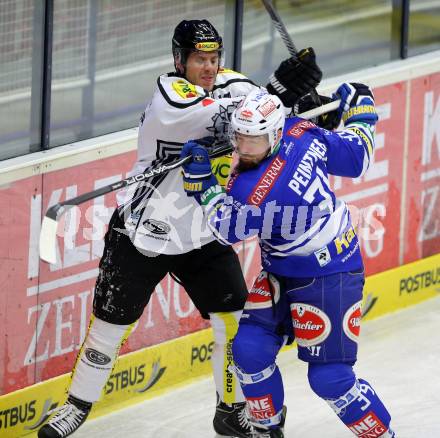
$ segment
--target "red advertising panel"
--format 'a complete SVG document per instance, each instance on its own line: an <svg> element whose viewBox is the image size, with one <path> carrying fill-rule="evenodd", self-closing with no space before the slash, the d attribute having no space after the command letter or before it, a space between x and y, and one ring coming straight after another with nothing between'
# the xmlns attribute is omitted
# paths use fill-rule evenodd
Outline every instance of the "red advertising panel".
<svg viewBox="0 0 440 438"><path fill-rule="evenodd" d="M395 267L399 265L400 244L400 224L401 218L400 209L402 189L402 180L406 100L406 81L374 89L375 98L380 119L377 125L375 155L369 169L363 177L355 179L336 177L329 178L337 196L345 200L349 206L352 216L352 220L356 223L367 273L369 275ZM256 238L245 242L245 252L248 256L248 268L244 269L248 286L250 286L261 269L259 248Z"/></svg>
<svg viewBox="0 0 440 438"><path fill-rule="evenodd" d="M58 263L53 266L39 260L38 247L41 218L49 206L121 179L131 167L134 160L134 152L45 175L43 185L41 176L17 182L2 190L0 201L0 220L3 225L1 233L1 266L0 283L2 287L0 302L0 333L2 344L0 351L0 391L4 394L63 373L71 371L76 355L85 336L92 307L93 288L98 271L98 261L103 249L103 238L109 218L115 207L115 193L107 195L69 211L59 228L61 236L58 240ZM158 287L150 303L123 349L123 353L184 335L207 326L180 285L167 276Z"/></svg>
<svg viewBox="0 0 440 438"><path fill-rule="evenodd" d="M27 296L26 292L27 288L38 288L39 275L38 266L39 261L38 256L35 252L38 248L38 229L40 225L41 215L30 220L29 211L41 202L41 195L42 177L33 177L7 187L0 188L0 286L0 394L34 383L34 368L26 353L35 341L33 335L38 329L34 321L29 318L29 309L38 309L38 295Z"/></svg>
<svg viewBox="0 0 440 438"><path fill-rule="evenodd" d="M409 262L438 253L440 249L440 72L429 76L413 79L411 85L408 165L406 174L407 188L405 199L405 213L406 218L404 264Z"/></svg>
<svg viewBox="0 0 440 438"><path fill-rule="evenodd" d="M1 246L0 251L0 340L0 392L4 394L71 370L78 350L85 336L92 307L93 288L98 271L98 262L103 250L103 237L111 214L115 206L115 194L106 195L70 211L65 217L58 240L58 264L50 265L39 260L38 245L41 220L48 206L121 179L132 166L136 155L132 152L16 182L0 189ZM367 173L359 179L332 177L331 182L336 194L348 203L357 227L368 275L437 253L440 247L440 189L440 74L374 89L380 120L377 127L375 158ZM158 286L148 306L123 348L123 353L175 338L208 326L198 313L181 286L167 276ZM249 288L260 270L260 255L257 239L235 245ZM405 129L405 121L410 101L410 124ZM406 141L409 146L407 158L403 153Z"/></svg>
<svg viewBox="0 0 440 438"><path fill-rule="evenodd" d="M338 177L332 177L331 182L337 196L343 199L349 205L353 221L357 226L357 232L360 239L367 275L370 275L397 266L399 262L399 235L403 156L406 97L406 83L402 82L374 89L375 98L379 115L379 120L376 131L376 145L374 157L368 170L363 177L354 179Z"/></svg>

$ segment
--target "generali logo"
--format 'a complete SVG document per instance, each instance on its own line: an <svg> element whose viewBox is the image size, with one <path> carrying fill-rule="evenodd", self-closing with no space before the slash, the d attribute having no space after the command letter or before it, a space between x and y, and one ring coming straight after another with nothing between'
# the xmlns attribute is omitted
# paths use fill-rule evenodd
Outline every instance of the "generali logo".
<svg viewBox="0 0 440 438"><path fill-rule="evenodd" d="M248 198L248 203L257 206L261 204L268 194L274 185L286 163L286 161L277 156L270 164L256 185L251 193Z"/></svg>

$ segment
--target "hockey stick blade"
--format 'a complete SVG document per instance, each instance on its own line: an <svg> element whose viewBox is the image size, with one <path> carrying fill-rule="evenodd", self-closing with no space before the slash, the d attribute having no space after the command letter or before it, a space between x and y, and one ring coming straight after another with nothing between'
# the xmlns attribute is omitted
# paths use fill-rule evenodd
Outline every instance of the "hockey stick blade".
<svg viewBox="0 0 440 438"><path fill-rule="evenodd" d="M158 175L164 174L181 166L191 159L189 157L184 157L173 161L167 164L163 164L155 168L149 168L143 173L132 176L114 183L56 204L50 207L47 211L43 219L40 232L39 250L40 258L45 261L52 264L56 263L57 259L57 229L59 221L66 211L75 206L78 206L88 201L108 193L115 191L133 184L141 182ZM232 152L232 147L228 144L219 146L212 150L210 154L210 158L215 158Z"/></svg>
<svg viewBox="0 0 440 438"><path fill-rule="evenodd" d="M45 261L52 264L56 263L57 258L56 249L56 241L58 222L55 220L45 215L41 227L40 235L39 248L40 258Z"/></svg>
<svg viewBox="0 0 440 438"><path fill-rule="evenodd" d="M40 258L45 261L52 264L56 263L57 255L57 249L56 245L58 220L65 212L74 206L74 204L70 205L63 203L57 203L48 209L43 219L40 232L39 249Z"/></svg>

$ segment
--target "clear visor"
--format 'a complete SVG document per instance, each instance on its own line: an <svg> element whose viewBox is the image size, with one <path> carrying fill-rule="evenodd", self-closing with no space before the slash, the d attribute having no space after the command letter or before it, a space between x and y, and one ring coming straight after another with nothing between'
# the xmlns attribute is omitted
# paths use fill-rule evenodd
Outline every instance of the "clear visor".
<svg viewBox="0 0 440 438"><path fill-rule="evenodd" d="M230 132L230 140L233 146L235 151L241 156L257 156L262 154L266 152L270 149L269 139L268 134L265 134L257 136L253 136L242 134L236 131L232 130Z"/></svg>
<svg viewBox="0 0 440 438"><path fill-rule="evenodd" d="M178 62L183 64L182 60L185 60L185 64L189 53L193 52L196 53L209 53L216 52L218 53L219 61L219 67L222 68L224 67L225 53L224 49L220 49L211 51L205 51L194 49L180 48L175 50L175 57Z"/></svg>

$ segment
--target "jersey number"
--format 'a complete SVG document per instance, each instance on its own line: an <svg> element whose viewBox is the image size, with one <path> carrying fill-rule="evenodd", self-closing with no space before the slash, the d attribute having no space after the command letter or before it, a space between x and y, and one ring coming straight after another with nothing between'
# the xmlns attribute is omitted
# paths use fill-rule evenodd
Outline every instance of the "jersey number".
<svg viewBox="0 0 440 438"><path fill-rule="evenodd" d="M324 174L321 169L317 168L317 172L318 174L312 182L304 195L304 200L312 205L314 203L317 193L319 193L323 199L318 205L321 211L327 210L331 214L334 210L334 206L333 201L328 183L328 180ZM324 179L325 185L323 182ZM321 180L320 175L322 178Z"/></svg>

